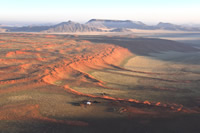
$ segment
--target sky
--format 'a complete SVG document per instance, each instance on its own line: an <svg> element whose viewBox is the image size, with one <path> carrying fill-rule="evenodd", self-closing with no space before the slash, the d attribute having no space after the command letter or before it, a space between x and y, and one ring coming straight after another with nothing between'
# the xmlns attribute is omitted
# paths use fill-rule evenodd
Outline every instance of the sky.
<svg viewBox="0 0 200 133"><path fill-rule="evenodd" d="M0 0L0 24L4 22L8 22L17 23L21 22L42 23L57 23L70 20L82 23L94 18L101 19L111 19L141 21L148 24L155 24L161 21L164 22L169 22L179 24L185 24L189 23L200 24L200 0Z"/></svg>

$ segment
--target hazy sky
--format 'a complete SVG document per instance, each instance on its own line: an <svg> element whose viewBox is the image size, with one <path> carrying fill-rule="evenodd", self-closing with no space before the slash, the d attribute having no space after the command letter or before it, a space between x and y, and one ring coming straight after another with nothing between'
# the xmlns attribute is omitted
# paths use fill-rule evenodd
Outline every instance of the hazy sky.
<svg viewBox="0 0 200 133"><path fill-rule="evenodd" d="M88 20L93 18L110 19L114 19L133 20L137 21L138 20L142 21L146 23L156 23L160 21L177 23L181 24L186 23L200 23L200 0L0 0L0 22L10 21L17 22L24 21L29 22L33 21L34 22L57 22L71 20L80 22L84 22Z"/></svg>

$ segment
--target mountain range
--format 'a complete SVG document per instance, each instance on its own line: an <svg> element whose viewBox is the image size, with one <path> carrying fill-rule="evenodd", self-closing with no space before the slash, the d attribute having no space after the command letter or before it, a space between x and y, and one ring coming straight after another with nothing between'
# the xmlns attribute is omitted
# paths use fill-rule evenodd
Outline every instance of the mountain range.
<svg viewBox="0 0 200 133"><path fill-rule="evenodd" d="M97 28L88 26L88 25L77 23L70 21L66 22L63 22L59 24L52 26L48 29L41 32L53 33L51 32L102 32L102 30Z"/></svg>
<svg viewBox="0 0 200 133"><path fill-rule="evenodd" d="M82 24L70 21L66 22L63 22L55 25L47 26L34 26L14 27L0 27L1 29L5 29L2 31L9 32L35 32L54 33L58 33L71 32L69 33L78 32L105 32L103 31L112 32L130 32L132 28L133 29L150 30L163 30L182 31L200 31L200 27L193 27L178 25L173 24L169 23L165 23L161 22L156 25L150 26L151 25L147 25L140 21L122 20L112 20L96 19L92 19L90 20L84 24Z"/></svg>

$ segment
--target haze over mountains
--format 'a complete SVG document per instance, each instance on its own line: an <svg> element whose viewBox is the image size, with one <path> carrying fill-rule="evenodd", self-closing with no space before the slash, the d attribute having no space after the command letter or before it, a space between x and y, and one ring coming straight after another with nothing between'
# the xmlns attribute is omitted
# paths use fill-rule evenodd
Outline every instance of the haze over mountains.
<svg viewBox="0 0 200 133"><path fill-rule="evenodd" d="M122 20L112 20L96 19L92 19L90 20L84 24L82 24L70 21L66 22L63 22L55 25L49 26L34 26L14 27L0 27L1 30L0 31L9 32L39 32L52 33L57 32L55 33L74 32L120 32L130 32L131 29L151 30L163 30L182 31L200 31L200 27L193 27L178 25L173 24L169 23L165 23L161 22L156 25L153 26L147 25L140 21Z"/></svg>

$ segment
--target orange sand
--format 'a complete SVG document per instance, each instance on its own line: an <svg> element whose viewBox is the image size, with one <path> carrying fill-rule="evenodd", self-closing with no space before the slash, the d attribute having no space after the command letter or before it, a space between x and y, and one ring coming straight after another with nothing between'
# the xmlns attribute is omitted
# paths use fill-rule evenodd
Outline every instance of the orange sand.
<svg viewBox="0 0 200 133"><path fill-rule="evenodd" d="M78 95L94 98L100 98L108 100L128 102L138 104L143 104L147 106L156 106L170 108L175 111L181 112L183 109L182 105L176 105L164 104L159 102L139 101L136 99L128 99L116 98L109 96L100 96L81 93L69 87L72 86L79 86L83 83L87 83L92 86L101 87L109 89L113 89L105 86L104 82L97 79L88 73L88 71L95 70L101 70L105 68L113 68L113 66L118 66L125 59L133 55L128 49L111 44L102 44L104 43L95 44L86 40L79 40L67 38L61 39L56 38L56 36L52 35L17 34L11 34L13 35L4 34L5 38L0 47L0 49L7 51L0 54L0 85L7 86L0 90L0 94L10 93L20 91L29 90L42 87L48 85L59 87L65 91ZM71 125L85 126L89 123L78 121L69 121L57 120L45 117L42 116L39 112L39 105L7 105L0 108L0 120L15 120L19 119L23 120L28 119L36 119ZM64 81L64 84L56 85L56 81ZM128 112L133 112L134 109L128 108ZM35 40L28 39L35 36ZM135 112L143 113L139 109ZM181 81L185 83L190 81ZM14 36L18 39L13 39Z"/></svg>

